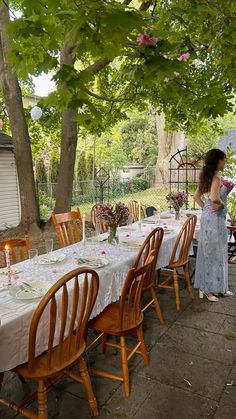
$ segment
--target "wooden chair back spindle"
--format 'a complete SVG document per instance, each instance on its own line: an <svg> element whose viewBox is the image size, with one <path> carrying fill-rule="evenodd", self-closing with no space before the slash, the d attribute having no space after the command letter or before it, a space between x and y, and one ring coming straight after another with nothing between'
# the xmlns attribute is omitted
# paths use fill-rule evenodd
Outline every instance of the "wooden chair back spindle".
<svg viewBox="0 0 236 419"><path fill-rule="evenodd" d="M108 231L108 227L107 224L99 220L98 219L96 213L98 208L100 204L97 204L93 206L90 213L90 220L91 224L95 231L96 231L101 234L106 232Z"/></svg>
<svg viewBox="0 0 236 419"><path fill-rule="evenodd" d="M49 308L49 315L50 319L47 349L47 367L49 374L51 369L54 373L63 369L70 365L74 360L78 359L80 352L83 352L85 344L85 335L87 324L97 296L99 284L99 278L96 272L90 269L84 269L80 268L73 271L65 275L55 284L50 289L42 299L37 307L32 319L29 332L29 337L28 352L29 356L28 360L29 370L34 371L36 355L36 343L38 327L41 317L48 306ZM69 299L68 286L69 283L73 283L73 293ZM59 328L59 334L58 341L55 343L55 333L58 326ZM56 346L56 364L55 361L55 344Z"/></svg>
<svg viewBox="0 0 236 419"><path fill-rule="evenodd" d="M75 210L77 211L73 211L66 213L58 214L52 213L52 218L56 231L61 247L64 247L78 242L81 240L82 224L82 219L81 214L79 209Z"/></svg>
<svg viewBox="0 0 236 419"><path fill-rule="evenodd" d="M144 264L144 265L139 268L135 269L133 268L128 271L122 291L122 294L120 299L119 314L120 329L125 328L125 324L130 326L137 323L141 315L141 298L142 294L143 284L146 278L150 276L153 265L154 255L154 250L149 255ZM125 313L129 312L129 319L125 318Z"/></svg>
<svg viewBox="0 0 236 419"><path fill-rule="evenodd" d="M29 258L30 245L30 241L28 237L26 236L25 238L15 239L5 240L0 242L0 267L6 267L5 251L5 246L8 245L10 252L11 265L16 263L21 262Z"/></svg>
<svg viewBox="0 0 236 419"><path fill-rule="evenodd" d="M196 215L192 215L187 218L181 229L175 242L175 244L172 253L169 264L169 266L183 266L187 264L188 263L188 259L189 249L193 239L196 224L197 220L197 216Z"/></svg>
<svg viewBox="0 0 236 419"><path fill-rule="evenodd" d="M134 268L137 269L140 265L141 263L145 263L150 253L153 251L154 253L153 265L151 274L148 278L146 275L146 279L143 284L143 288L147 289L148 288L154 285L154 277L157 261L158 256L161 244L163 239L164 233L163 229L159 227L157 227L149 234L143 243L140 249L136 259L135 261Z"/></svg>
<svg viewBox="0 0 236 419"><path fill-rule="evenodd" d="M132 218L132 221L135 222L139 221L139 203L137 201L133 200L128 203L128 207L130 214ZM142 219L145 218L145 211L142 205L141 206L141 215Z"/></svg>

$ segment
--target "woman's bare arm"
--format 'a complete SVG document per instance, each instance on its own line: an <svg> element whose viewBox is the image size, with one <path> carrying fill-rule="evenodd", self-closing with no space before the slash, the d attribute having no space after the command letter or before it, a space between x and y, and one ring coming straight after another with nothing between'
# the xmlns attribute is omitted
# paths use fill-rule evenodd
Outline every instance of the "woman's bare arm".
<svg viewBox="0 0 236 419"><path fill-rule="evenodd" d="M198 187L194 195L194 199L197 204L202 208L204 207L204 203L201 197L201 194L199 190L199 187Z"/></svg>
<svg viewBox="0 0 236 419"><path fill-rule="evenodd" d="M210 194L210 198L213 203L213 205L209 208L213 211L217 211L224 208L224 204L222 200L220 198L220 193L221 181L219 177L218 176L214 176L211 187Z"/></svg>

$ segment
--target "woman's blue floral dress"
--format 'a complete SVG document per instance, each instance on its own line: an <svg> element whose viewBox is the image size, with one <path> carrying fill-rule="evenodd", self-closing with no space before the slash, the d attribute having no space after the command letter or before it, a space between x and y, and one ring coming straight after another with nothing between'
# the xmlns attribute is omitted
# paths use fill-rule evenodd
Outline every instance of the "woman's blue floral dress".
<svg viewBox="0 0 236 419"><path fill-rule="evenodd" d="M214 212L209 209L213 202L209 199L209 194L205 194L205 202L202 212L200 228L200 234L198 246L196 265L195 280L194 287L199 288L206 293L213 293L215 294L228 292L228 236L226 224L226 209L224 209ZM226 207L227 195L227 191L226 187L222 185L220 189L220 199L224 202Z"/></svg>

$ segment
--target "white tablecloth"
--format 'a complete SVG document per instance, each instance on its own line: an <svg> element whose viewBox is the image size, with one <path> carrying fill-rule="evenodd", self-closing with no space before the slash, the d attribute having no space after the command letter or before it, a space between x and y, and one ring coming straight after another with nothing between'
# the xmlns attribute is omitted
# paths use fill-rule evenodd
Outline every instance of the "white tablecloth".
<svg viewBox="0 0 236 419"><path fill-rule="evenodd" d="M88 243L84 246L81 242L65 248L61 250L66 256L65 260L54 265L35 265L32 261L28 260L19 264L14 265L20 269L19 278L15 279L16 283L20 281L41 280L49 281L50 283L54 283L64 274L78 267L76 258L91 255L102 255L109 260L109 264L105 267L98 270L100 281L98 297L91 317L98 315L110 303L118 300L121 294L125 275L134 262L137 251L118 246L111 246L104 242L97 244ZM29 301L16 300L11 297L8 290L1 290L0 295L0 372L6 371L13 368L22 363L27 361L28 357L28 335L31 319L39 300ZM165 234L158 258L157 265L158 269L168 264L175 240L181 227L181 222L174 226L174 231L169 234ZM46 348L47 335L43 331L47 329L47 318L42 323L39 333L40 338L37 342L37 353L41 354ZM131 232L131 238L136 240L142 242L154 226L143 223L142 225L142 232L138 231L138 226L136 226L136 231ZM126 240L130 240L129 233L124 231L119 233L122 238ZM6 277L0 274L0 281L6 281Z"/></svg>

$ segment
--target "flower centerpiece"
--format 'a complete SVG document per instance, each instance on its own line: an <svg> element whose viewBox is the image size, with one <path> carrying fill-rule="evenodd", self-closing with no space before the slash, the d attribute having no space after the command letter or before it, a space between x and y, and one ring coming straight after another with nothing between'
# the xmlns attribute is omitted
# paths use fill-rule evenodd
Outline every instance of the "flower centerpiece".
<svg viewBox="0 0 236 419"><path fill-rule="evenodd" d="M180 218L180 210L182 206L186 203L187 203L188 198L188 194L184 191L180 192L170 192L167 196L166 198L170 205L174 208L175 212L175 218L178 219Z"/></svg>
<svg viewBox="0 0 236 419"><path fill-rule="evenodd" d="M127 221L129 217L129 210L127 206L123 203L119 202L120 203L117 203L113 206L109 204L101 204L97 206L96 215L99 221L103 222L104 223L109 227L109 231L108 242L111 244L118 243L117 231L117 227Z"/></svg>
<svg viewBox="0 0 236 419"><path fill-rule="evenodd" d="M227 191L227 195L232 191L235 185L235 183L230 180L223 178L221 178L221 180L222 184L226 187Z"/></svg>

